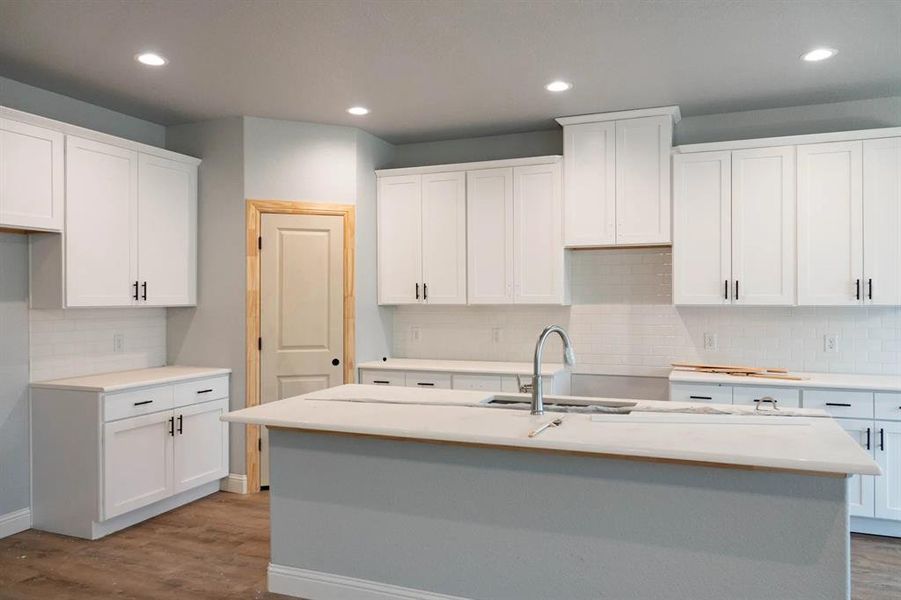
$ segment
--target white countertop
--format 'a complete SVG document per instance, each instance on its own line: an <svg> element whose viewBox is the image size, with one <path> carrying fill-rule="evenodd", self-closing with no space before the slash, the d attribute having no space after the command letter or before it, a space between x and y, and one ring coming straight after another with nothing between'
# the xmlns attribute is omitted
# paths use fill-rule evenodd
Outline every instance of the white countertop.
<svg viewBox="0 0 901 600"><path fill-rule="evenodd" d="M532 362L510 362L422 359L390 358L385 361L371 361L357 364L358 369L381 370L418 371L451 372L458 373L485 374L531 375L533 367ZM542 365L541 375L546 376L553 376L566 370L563 364L547 363Z"/></svg>
<svg viewBox="0 0 901 600"><path fill-rule="evenodd" d="M358 385L345 385L233 412L222 417L226 421L309 431L506 448L582 454L611 458L702 464L709 466L800 472L823 475L880 474L879 468L869 455L823 411L798 410L792 413L806 416L763 417L645 413L626 415L599 415L549 412L537 417L527 411L477 406L495 395L489 392ZM635 410L671 410L686 407L709 408L713 405L638 400ZM538 426L562 416L564 423L530 439L527 434ZM740 415L759 415L753 407L721 406Z"/></svg>
<svg viewBox="0 0 901 600"><path fill-rule="evenodd" d="M161 367L115 372L37 382L31 382L31 387L36 388L104 392L110 392L139 387L165 384L231 373L231 369L225 368L192 367L188 366L166 366Z"/></svg>
<svg viewBox="0 0 901 600"><path fill-rule="evenodd" d="M716 384L755 386L789 387L856 390L901 392L901 375L874 375L826 373L792 372L791 375L802 377L800 381L771 378L736 376L724 374L674 370L669 374L669 381L675 383Z"/></svg>

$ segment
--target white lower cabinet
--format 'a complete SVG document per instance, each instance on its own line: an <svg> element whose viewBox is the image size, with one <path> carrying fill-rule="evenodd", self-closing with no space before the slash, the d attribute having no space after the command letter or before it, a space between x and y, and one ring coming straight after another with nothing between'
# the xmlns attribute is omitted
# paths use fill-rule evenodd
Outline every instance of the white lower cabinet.
<svg viewBox="0 0 901 600"><path fill-rule="evenodd" d="M367 368L361 367L359 371L359 380L361 384L374 385L416 387L426 389L446 389L493 392L518 393L521 385L531 384L531 374L495 373L460 372L448 371L443 372L414 370L407 371ZM570 374L564 371L555 374L542 376L545 393L550 394L565 395L570 393Z"/></svg>
<svg viewBox="0 0 901 600"><path fill-rule="evenodd" d="M747 405L760 406L761 410L776 408L800 408L800 393L798 389L794 388L763 386L737 386L733 388L733 405Z"/></svg>
<svg viewBox="0 0 901 600"><path fill-rule="evenodd" d="M848 500L849 512L850 516L869 517L874 517L875 509L875 477L870 475L854 475L848 478ZM838 424L869 453L873 455L873 425L872 421L853 419L835 419Z"/></svg>
<svg viewBox="0 0 901 600"><path fill-rule="evenodd" d="M876 478L875 489L875 517L883 519L901 520L901 422L885 421L875 421L874 436L874 447L876 460L883 472L881 477Z"/></svg>
<svg viewBox="0 0 901 600"><path fill-rule="evenodd" d="M229 410L226 398L188 406L173 411L175 433L173 437L173 491L177 493L190 489L198 485L225 477L228 473L227 439L228 425L219 418Z"/></svg>

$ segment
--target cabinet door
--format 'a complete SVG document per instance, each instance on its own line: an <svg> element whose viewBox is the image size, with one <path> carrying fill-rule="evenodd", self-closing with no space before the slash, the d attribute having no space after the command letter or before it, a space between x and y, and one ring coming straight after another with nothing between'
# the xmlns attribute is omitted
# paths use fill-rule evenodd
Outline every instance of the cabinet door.
<svg viewBox="0 0 901 600"><path fill-rule="evenodd" d="M616 219L615 122L600 122L564 126L564 238L566 246L584 246L613 245L616 241Z"/></svg>
<svg viewBox="0 0 901 600"><path fill-rule="evenodd" d="M467 232L468 260L467 264L468 300L469 304L512 304L514 300L513 251L514 235L513 168L474 170L467 173Z"/></svg>
<svg viewBox="0 0 901 600"><path fill-rule="evenodd" d="M421 175L380 177L378 183L378 292L380 304L411 304L420 302L422 278L422 252Z"/></svg>
<svg viewBox="0 0 901 600"><path fill-rule="evenodd" d="M863 218L865 301L870 304L881 305L901 305L901 217L901 138L863 141Z"/></svg>
<svg viewBox="0 0 901 600"><path fill-rule="evenodd" d="M674 304L729 304L732 297L731 246L731 152L706 152L694 154L679 154L674 157L674 190L673 297Z"/></svg>
<svg viewBox="0 0 901 600"><path fill-rule="evenodd" d="M862 295L862 142L837 142L833 143L802 145L797 147L798 169L798 303L802 305L851 305L860 303Z"/></svg>
<svg viewBox="0 0 901 600"><path fill-rule="evenodd" d="M876 478L876 486L875 517L884 519L901 520L901 422L883 421L876 421L874 443L876 460L883 472L881 477Z"/></svg>
<svg viewBox="0 0 901 600"><path fill-rule="evenodd" d="M422 175L422 270L423 300L431 304L466 304L466 196L465 171Z"/></svg>
<svg viewBox="0 0 901 600"><path fill-rule="evenodd" d="M853 475L847 479L849 512L850 516L873 517L875 505L875 477L870 475ZM835 419L836 423L840 426L869 453L873 454L873 422L869 420Z"/></svg>
<svg viewBox="0 0 901 600"><path fill-rule="evenodd" d="M228 399L221 399L180 408L175 411L174 461L174 492L177 493L228 476L228 425L219 418L228 411Z"/></svg>
<svg viewBox="0 0 901 600"><path fill-rule="evenodd" d="M194 305L196 296L196 253L197 169L195 165L142 154L139 156L138 185L138 278L143 286L141 290L141 304L156 306Z"/></svg>
<svg viewBox="0 0 901 600"><path fill-rule="evenodd" d="M766 305L793 305L795 301L796 230L795 159L794 146L736 151L732 153L732 254L733 302L737 304Z"/></svg>
<svg viewBox="0 0 901 600"><path fill-rule="evenodd" d="M137 184L138 158L136 152L105 144L68 136L67 141L66 164L66 302L69 307L88 306L124 306L133 304L135 291L134 284L137 279Z"/></svg>
<svg viewBox="0 0 901 600"><path fill-rule="evenodd" d="M562 218L560 172L559 164L514 167L514 302L520 303L559 304L563 302L564 252L562 241Z"/></svg>
<svg viewBox="0 0 901 600"><path fill-rule="evenodd" d="M616 244L665 244L671 242L670 210L670 156L672 140L672 118L667 116L630 119L616 122Z"/></svg>
<svg viewBox="0 0 901 600"><path fill-rule="evenodd" d="M0 226L5 227L58 231L63 228L64 165L63 134L36 126L6 119L0 119Z"/></svg>
<svg viewBox="0 0 901 600"><path fill-rule="evenodd" d="M173 493L173 478L172 467L173 461L172 410L106 423L103 427L103 516L105 520L166 498Z"/></svg>

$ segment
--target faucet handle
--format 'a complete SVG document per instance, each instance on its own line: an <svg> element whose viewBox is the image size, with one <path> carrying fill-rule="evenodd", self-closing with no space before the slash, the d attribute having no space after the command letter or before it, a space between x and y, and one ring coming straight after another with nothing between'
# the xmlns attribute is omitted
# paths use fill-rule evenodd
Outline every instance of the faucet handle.
<svg viewBox="0 0 901 600"><path fill-rule="evenodd" d="M522 382L521 375L518 374L516 375L517 385L520 393L531 393L533 389L532 383L528 383L524 384Z"/></svg>

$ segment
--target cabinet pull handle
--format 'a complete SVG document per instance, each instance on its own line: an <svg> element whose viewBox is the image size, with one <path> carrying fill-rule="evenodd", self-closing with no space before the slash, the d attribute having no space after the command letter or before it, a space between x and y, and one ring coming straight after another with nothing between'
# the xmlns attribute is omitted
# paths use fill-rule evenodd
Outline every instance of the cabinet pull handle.
<svg viewBox="0 0 901 600"><path fill-rule="evenodd" d="M880 428L880 450L883 451L885 450L884 443L884 428Z"/></svg>
<svg viewBox="0 0 901 600"><path fill-rule="evenodd" d="M772 403L772 410L778 410L777 404L777 400L769 396L767 396L758 399L754 399L754 402L757 403L756 410L760 410L762 406L766 403Z"/></svg>
<svg viewBox="0 0 901 600"><path fill-rule="evenodd" d="M170 436L174 437L174 417L170 417L168 420L169 424L169 430L168 432Z"/></svg>
<svg viewBox="0 0 901 600"><path fill-rule="evenodd" d="M707 396L690 395L689 397L690 399L707 400L712 400L712 397L708 396Z"/></svg>
<svg viewBox="0 0 901 600"><path fill-rule="evenodd" d="M136 302L139 298L139 282L136 280L133 285L134 287L134 291L133 298Z"/></svg>
<svg viewBox="0 0 901 600"><path fill-rule="evenodd" d="M856 281L855 285L856 289L855 296L857 300L860 300L860 284L861 280L858 278Z"/></svg>
<svg viewBox="0 0 901 600"><path fill-rule="evenodd" d="M199 394L209 393L213 391L213 389L211 388L209 389L198 390L196 393Z"/></svg>
<svg viewBox="0 0 901 600"><path fill-rule="evenodd" d="M183 415L179 415L178 418L178 433L183 436Z"/></svg>
<svg viewBox="0 0 901 600"><path fill-rule="evenodd" d="M375 384L379 384L386 385L390 384L390 381L386 380L373 380L374 385Z"/></svg>
<svg viewBox="0 0 901 600"><path fill-rule="evenodd" d="M429 382L418 382L417 385L420 386L428 387L432 387L436 384Z"/></svg>
<svg viewBox="0 0 901 600"><path fill-rule="evenodd" d="M737 302L739 299L739 280L735 280L735 289L734 298Z"/></svg>
<svg viewBox="0 0 901 600"><path fill-rule="evenodd" d="M418 300L419 300L419 285L418 281L415 285L415 299Z"/></svg>
<svg viewBox="0 0 901 600"><path fill-rule="evenodd" d="M869 450L871 449L871 431L870 427L867 427L866 432L866 449Z"/></svg>
<svg viewBox="0 0 901 600"><path fill-rule="evenodd" d="M847 407L851 407L851 403L842 403L826 402L825 404L826 406Z"/></svg>
<svg viewBox="0 0 901 600"><path fill-rule="evenodd" d="M871 300L873 299L873 279L869 277L868 282L868 299Z"/></svg>
<svg viewBox="0 0 901 600"><path fill-rule="evenodd" d="M423 299L424 301L427 300L427 284L423 283Z"/></svg>
<svg viewBox="0 0 901 600"><path fill-rule="evenodd" d="M724 280L724 299L727 300L729 299L728 294L729 289L728 280Z"/></svg>
<svg viewBox="0 0 901 600"><path fill-rule="evenodd" d="M142 300L146 301L147 299L147 283L145 280L142 284Z"/></svg>
<svg viewBox="0 0 901 600"><path fill-rule="evenodd" d="M133 403L134 406L138 406L145 405L149 404L153 402L153 400L144 400L146 401L141 401Z"/></svg>

